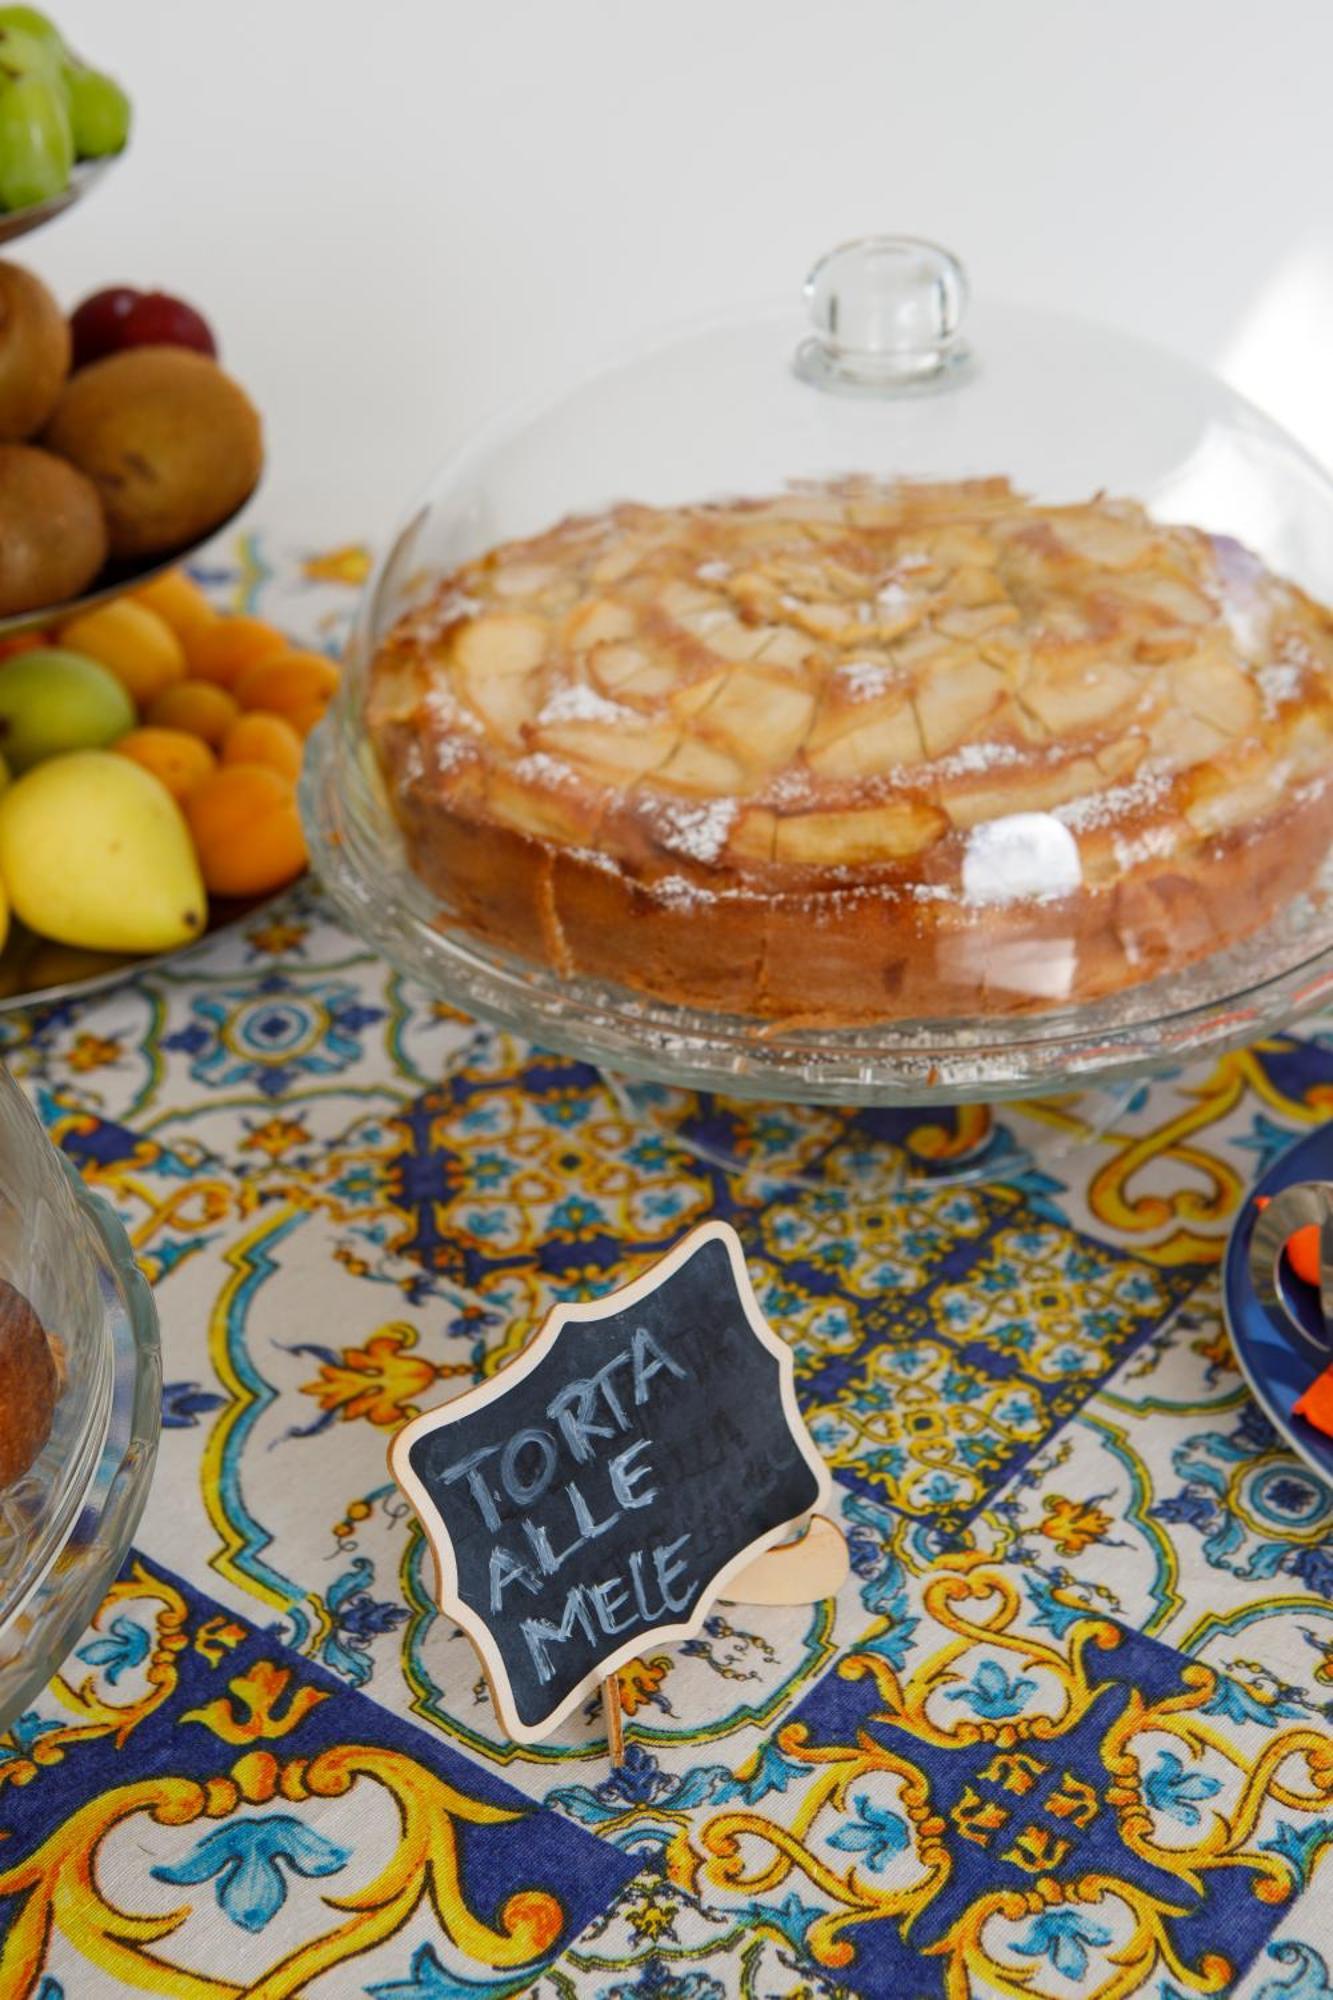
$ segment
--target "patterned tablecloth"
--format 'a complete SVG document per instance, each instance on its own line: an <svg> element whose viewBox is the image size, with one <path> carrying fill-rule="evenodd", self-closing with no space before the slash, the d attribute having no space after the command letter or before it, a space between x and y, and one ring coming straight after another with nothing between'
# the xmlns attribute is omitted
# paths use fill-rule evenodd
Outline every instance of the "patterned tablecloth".
<svg viewBox="0 0 1333 2000"><path fill-rule="evenodd" d="M302 891L243 931L101 996L3 1018L0 1043L52 1135L121 1214L158 1294L167 1386L158 1472L133 1553L63 1672L0 1742L0 1996L74 2000L124 1993L489 2000L532 1988L546 2000L864 1995L1330 2000L1333 1912L1317 1866L1333 1831L1333 1497L1278 1442L1245 1390L1221 1328L1215 1279L1226 1228L1253 1173L1333 1107L1333 1034L1316 1025L1125 1096L1100 1135L1084 1129L1087 1105L1052 1101L997 1120L757 1108L635 1090L464 1019L389 972ZM519 1751L500 1736L472 1648L432 1605L426 1547L384 1464L393 1427L516 1353L550 1301L611 1287L709 1215L739 1227L766 1312L794 1346L801 1400L834 1473L854 1570L838 1600L796 1610L720 1608L698 1639L622 1672L627 1761L611 1771L596 1702L540 1747ZM312 636L333 638L365 570L362 551L276 558L248 540L216 585Z"/></svg>

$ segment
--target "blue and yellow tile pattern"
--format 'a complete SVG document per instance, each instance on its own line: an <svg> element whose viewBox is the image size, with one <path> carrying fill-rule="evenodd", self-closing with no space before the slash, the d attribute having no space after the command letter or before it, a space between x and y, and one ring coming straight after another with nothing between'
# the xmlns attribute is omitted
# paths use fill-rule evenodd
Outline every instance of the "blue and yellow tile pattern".
<svg viewBox="0 0 1333 2000"><path fill-rule="evenodd" d="M134 1554L60 1676L0 1741L0 1996L12 2000L91 2000L146 1991L198 2000L500 2000L530 1990L545 2000L1196 2000L1333 2000L1333 1496L1282 1448L1247 1396L1222 1330L1213 1276L1227 1227L1256 1169L1333 1110L1333 1042L1321 1024L1126 1093L1098 1113L1057 1098L988 1117L755 1107L630 1085L464 1020L363 952L304 887L238 933L102 995L0 1018L0 1046L56 1141L122 1216L159 1298L167 1387L159 1468ZM718 1605L695 1641L643 1657L620 1675L629 1750L613 1772L595 1701L545 1743L520 1750L500 1735L472 1650L432 1603L429 1553L385 1470L385 1444L401 1421L510 1359L554 1300L614 1287L705 1215L736 1222L768 1315L792 1343L802 1404L832 1466L853 1572L835 1601L795 1608ZM365 569L360 551L284 554L251 541L212 581L307 635L333 641Z"/></svg>

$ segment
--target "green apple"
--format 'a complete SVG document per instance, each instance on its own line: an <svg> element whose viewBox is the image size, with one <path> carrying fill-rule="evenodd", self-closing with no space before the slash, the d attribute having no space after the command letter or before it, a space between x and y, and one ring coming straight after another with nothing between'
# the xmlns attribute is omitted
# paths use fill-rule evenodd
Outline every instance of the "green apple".
<svg viewBox="0 0 1333 2000"><path fill-rule="evenodd" d="M41 648L12 656L0 666L0 754L17 774L46 759L67 751L105 747L136 726L137 717L133 702L121 682L98 662L66 649Z"/></svg>

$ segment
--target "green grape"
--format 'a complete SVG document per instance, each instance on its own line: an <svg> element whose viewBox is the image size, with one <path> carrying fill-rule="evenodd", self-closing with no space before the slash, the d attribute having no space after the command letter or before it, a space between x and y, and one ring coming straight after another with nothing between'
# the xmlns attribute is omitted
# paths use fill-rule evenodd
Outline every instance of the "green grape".
<svg viewBox="0 0 1333 2000"><path fill-rule="evenodd" d="M72 134L63 91L59 85L40 75L25 75L0 87L0 206L11 211L41 203L61 193L68 184L73 158Z"/></svg>
<svg viewBox="0 0 1333 2000"><path fill-rule="evenodd" d="M66 48L60 32L50 20L36 8L23 5L0 5L0 38L13 34L41 47L45 66L57 69L66 58ZM25 67L33 67L30 61Z"/></svg>
<svg viewBox="0 0 1333 2000"><path fill-rule="evenodd" d="M71 66L64 73L75 154L79 158L98 158L121 151L127 141L130 124L130 103L125 93L114 79L93 69Z"/></svg>

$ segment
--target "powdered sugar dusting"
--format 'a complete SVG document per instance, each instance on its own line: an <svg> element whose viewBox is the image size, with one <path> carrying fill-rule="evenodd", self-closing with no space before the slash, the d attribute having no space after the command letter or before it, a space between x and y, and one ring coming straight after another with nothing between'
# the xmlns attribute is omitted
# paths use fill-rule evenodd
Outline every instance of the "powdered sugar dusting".
<svg viewBox="0 0 1333 2000"><path fill-rule="evenodd" d="M1254 677L1260 693L1263 714L1267 720L1274 718L1282 706L1298 697L1302 691L1304 672L1301 665L1290 659L1269 661L1259 668Z"/></svg>
<svg viewBox="0 0 1333 2000"><path fill-rule="evenodd" d="M780 808L790 807L809 802L814 793L809 770L801 765L793 765L776 776L765 788L763 798L767 804Z"/></svg>
<svg viewBox="0 0 1333 2000"><path fill-rule="evenodd" d="M715 863L722 854L738 813L737 800L728 797L699 801L663 797L659 794L652 798L652 815L657 839L666 850L703 865Z"/></svg>
<svg viewBox="0 0 1333 2000"><path fill-rule="evenodd" d="M1171 854L1176 844L1176 832L1169 824L1160 823L1150 827L1131 840L1117 833L1112 838L1112 851L1118 868L1123 872L1127 872L1145 863L1164 858Z"/></svg>
<svg viewBox="0 0 1333 2000"><path fill-rule="evenodd" d="M404 615L396 629L404 640L422 647L433 647L451 626L477 616L486 608L482 602L458 587L449 587L435 599Z"/></svg>
<svg viewBox="0 0 1333 2000"><path fill-rule="evenodd" d="M538 724L547 725L577 721L615 723L631 717L634 712L624 706L606 698L590 685L580 682L572 682L556 689L547 699L537 717Z"/></svg>
<svg viewBox="0 0 1333 2000"><path fill-rule="evenodd" d="M582 788L583 782L578 773L570 764L543 751L533 751L519 759L513 766L513 773L520 781L554 789Z"/></svg>
<svg viewBox="0 0 1333 2000"><path fill-rule="evenodd" d="M936 774L947 778L985 773L995 769L1020 763L1026 760L1025 752L1017 745L996 741L966 743L935 761L932 767Z"/></svg>
<svg viewBox="0 0 1333 2000"><path fill-rule="evenodd" d="M601 850L578 847L570 849L569 856L571 860L593 868L604 874L618 876L622 873L618 863L612 856Z"/></svg>
<svg viewBox="0 0 1333 2000"><path fill-rule="evenodd" d="M1170 788L1170 780L1166 773L1153 771L1142 774L1128 783L1071 800L1054 808L1054 815L1074 832L1088 832L1112 826L1118 821L1150 811L1161 804Z"/></svg>
<svg viewBox="0 0 1333 2000"><path fill-rule="evenodd" d="M883 696L894 686L898 676L888 663L870 659L848 661L836 669L833 677L840 691L854 702L871 700Z"/></svg>
<svg viewBox="0 0 1333 2000"><path fill-rule="evenodd" d="M483 601L460 588L455 588L447 591L435 607L431 607L430 616L432 625L477 617L487 608Z"/></svg>
<svg viewBox="0 0 1333 2000"><path fill-rule="evenodd" d="M659 878L651 884L651 891L655 898L674 910L686 910L694 908L711 899L710 894L706 887L684 877L674 875Z"/></svg>
<svg viewBox="0 0 1333 2000"><path fill-rule="evenodd" d="M475 735L480 735L480 725L459 703L448 686L432 680L425 688L421 696L421 704L433 725L440 730L466 730Z"/></svg>
<svg viewBox="0 0 1333 2000"><path fill-rule="evenodd" d="M1254 678L1259 690L1265 718L1272 719L1281 707L1302 696L1308 676L1321 677L1322 663L1307 641L1299 632L1288 630L1280 635L1275 658L1266 661L1256 672Z"/></svg>
<svg viewBox="0 0 1333 2000"><path fill-rule="evenodd" d="M446 776L478 754L478 745L474 738L460 732L444 734L430 738L430 755L433 768L437 776ZM424 775L424 761L419 761L418 775Z"/></svg>

